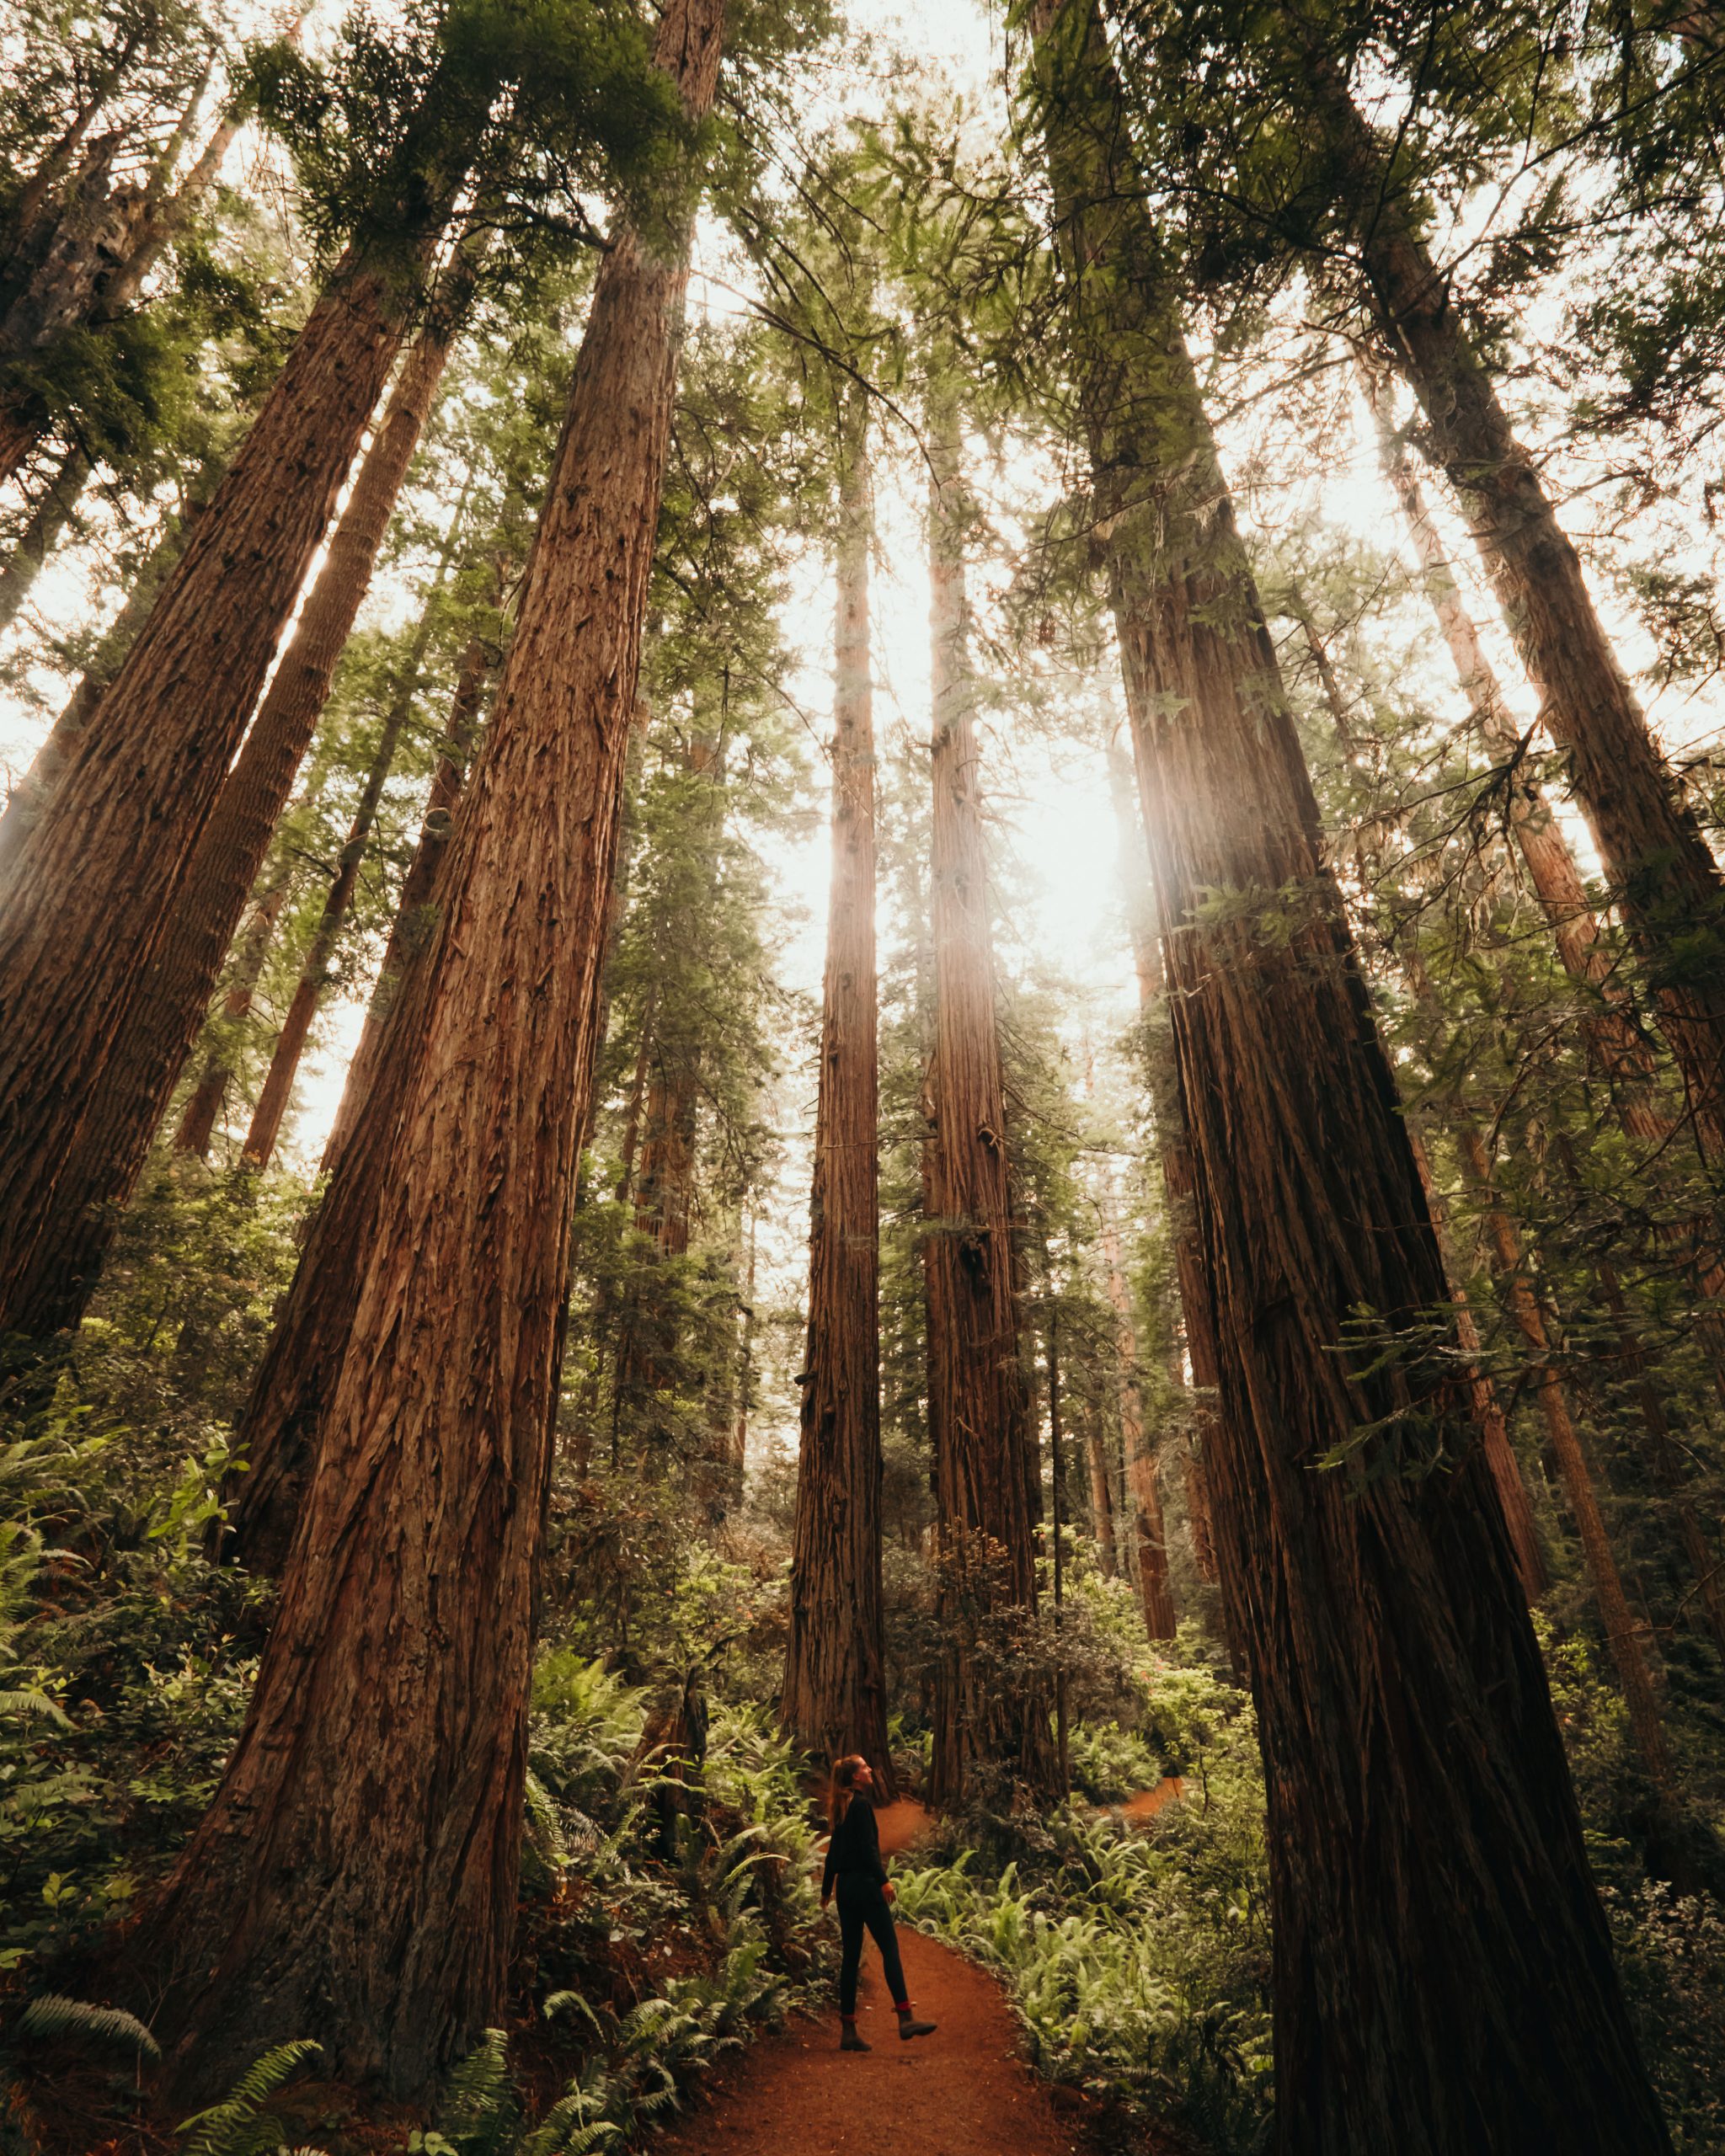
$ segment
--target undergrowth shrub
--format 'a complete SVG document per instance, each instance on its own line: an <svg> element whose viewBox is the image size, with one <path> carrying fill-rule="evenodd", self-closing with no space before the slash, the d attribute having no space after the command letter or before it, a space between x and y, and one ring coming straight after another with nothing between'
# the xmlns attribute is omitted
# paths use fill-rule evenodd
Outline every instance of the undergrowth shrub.
<svg viewBox="0 0 1725 2156"><path fill-rule="evenodd" d="M1039 2072L1126 2106L1178 2121L1227 2156L1247 2156L1264 2144L1270 2097L1269 1938L1263 1790L1253 1716L1245 1697L1204 1668L1158 1668L1147 1678L1147 1726L1162 1727L1188 1780L1186 1794L1137 1828L1067 1807L1049 1817L969 1816L948 1828L944 1861L899 1875L899 1909L905 1919L955 1945L1003 1979ZM1081 1730L1074 1755L1107 1758L1122 1745L1120 1732ZM1135 1738L1152 1770L1137 1786L1156 1781L1163 1761Z"/></svg>

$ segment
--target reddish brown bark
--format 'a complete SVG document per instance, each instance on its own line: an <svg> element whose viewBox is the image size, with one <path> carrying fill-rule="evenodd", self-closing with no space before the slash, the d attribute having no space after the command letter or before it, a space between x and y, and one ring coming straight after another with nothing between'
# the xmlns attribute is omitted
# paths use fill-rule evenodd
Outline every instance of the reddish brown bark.
<svg viewBox="0 0 1725 2156"><path fill-rule="evenodd" d="M265 1168L272 1158L307 1038L325 990L369 846L382 794L411 707L411 687L393 700L328 890L254 1107L243 1149L243 1159L254 1168Z"/></svg>
<svg viewBox="0 0 1725 2156"><path fill-rule="evenodd" d="M1102 1251L1109 1298L1115 1312L1119 1361L1119 1402L1127 1486L1132 1499L1140 1598L1147 1635L1154 1641L1175 1637L1177 1616L1172 1597L1156 1452L1148 1439L1138 1369L1138 1343L1130 1292L1122 1266L1119 1229L1112 1187L1105 1193L1102 1219Z"/></svg>
<svg viewBox="0 0 1725 2156"><path fill-rule="evenodd" d="M248 1015L290 883L286 871L278 871L264 887L240 947L231 985L224 1000L221 1016L222 1039L208 1054L197 1081L189 1097L174 1140L175 1150L206 1156L218 1117L233 1075L232 1038Z"/></svg>
<svg viewBox="0 0 1725 2156"><path fill-rule="evenodd" d="M881 1566L881 1459L879 1417L878 1010L873 728L870 650L869 559L873 542L866 392L854 386L846 393L841 416L831 814L832 861L811 1198L809 1321L804 1365L787 1661L781 1710L785 1726L818 1758L863 1753L890 1796Z"/></svg>
<svg viewBox="0 0 1725 2156"><path fill-rule="evenodd" d="M303 1508L321 1424L346 1345L359 1275L370 1249L381 1185L426 1017L435 1004L440 959L441 882L493 653L477 638L467 648L452 705L446 755L439 760L417 849L404 883L382 966L323 1159L323 1195L308 1227L297 1267L237 1425L236 1450L248 1465L226 1490L233 1554L250 1570L280 1577Z"/></svg>
<svg viewBox="0 0 1725 2156"><path fill-rule="evenodd" d="M958 1804L977 1768L1009 1769L1035 1785L1051 1787L1056 1773L1046 1699L1036 1685L1006 1681L1004 1625L1035 1609L1032 1431L1021 1358L1019 1310L1015 1290L1003 1076L997 1032L985 848L979 785L964 558L965 505L959 412L948 383L937 379L929 390L927 423L931 483L928 528L933 691L932 905L935 979L935 1042L928 1086L932 1113L926 1252L929 1309L929 1386L937 1509L937 1607L944 1644L936 1677L931 1801L946 1808Z"/></svg>
<svg viewBox="0 0 1725 2156"><path fill-rule="evenodd" d="M1474 1414L1502 1506L1523 1589L1530 1603L1536 1602L1550 1583L1529 1497L1495 1386L1483 1366L1479 1334L1450 1250L1446 1216L1431 1171L1428 1151L1418 1131L1410 1123L1409 1139L1448 1277L1457 1342L1465 1361Z"/></svg>
<svg viewBox="0 0 1725 2156"><path fill-rule="evenodd" d="M1268 1789L1278 2147L1289 2156L1440 2156L1533 2148L1664 2156L1670 2144L1630 2033L1545 1679L1488 1466L1445 1358L1381 1353L1383 1333L1418 1342L1448 1291L1384 1049L1377 1034L1267 631L1128 146L1124 104L1098 12L1087 0L1044 0L1036 23L1049 163L1065 282L1064 325L1088 437L1096 510L1133 699L1135 746L1169 976L1170 1015L1220 1364L1220 1412L1207 1459L1224 1604L1249 1662ZM1370 1339L1355 1342L1349 1313L1377 1314Z"/></svg>
<svg viewBox="0 0 1725 2156"><path fill-rule="evenodd" d="M1424 586L1484 747L1507 771L1506 819L1566 971L1597 1004L1583 1020L1590 1051L1609 1085L1616 1118L1629 1138L1657 1148L1669 1140L1672 1127L1653 1093L1654 1063L1635 1025L1627 986L1616 974L1580 869L1540 786L1523 768L1523 744L1427 509L1410 455L1390 426L1387 386L1375 364L1362 357L1359 371L1377 424L1381 462L1403 513L1421 567ZM1667 1230L1663 1235L1709 1305L1725 1297L1725 1273L1711 1230L1704 1227ZM1717 1386L1725 1392L1725 1345L1717 1308L1704 1309L1699 1330Z"/></svg>
<svg viewBox="0 0 1725 2156"><path fill-rule="evenodd" d="M1583 1562L1626 1703L1637 1748L1654 1789L1668 1796L1674 1783L1653 1666L1656 1655L1648 1627L1632 1616L1561 1375L1556 1366L1538 1295L1528 1273L1515 1228L1493 1191L1491 1158L1481 1134L1471 1123L1461 1122L1455 1130L1468 1175L1483 1200L1485 1224L1509 1311L1529 1349L1539 1406L1582 1549Z"/></svg>
<svg viewBox="0 0 1725 2156"><path fill-rule="evenodd" d="M1663 1032L1685 1081L1698 1141L1710 1161L1725 1158L1725 884L1692 809L1655 741L1599 618L1576 550L1561 527L1537 467L1517 437L1410 206L1404 182L1391 172L1391 152L1354 104L1338 61L1295 10L1279 18L1295 41L1286 87L1322 128L1339 208L1354 232L1361 293L1386 355L1412 387L1424 416L1433 454L1463 502L1511 636L1541 702L1541 718L1566 755L1576 798L1585 812L1618 908L1653 988Z"/></svg>
<svg viewBox="0 0 1725 2156"><path fill-rule="evenodd" d="M355 1051L346 1074L340 1102L326 1145L322 1166L325 1175L332 1170L359 1114L364 1112L384 1035L434 935L436 918L435 895L480 719L486 688L500 658L499 651L483 638L473 637L463 653L441 754L426 802L419 839L397 899L396 911Z"/></svg>
<svg viewBox="0 0 1725 2156"><path fill-rule="evenodd" d="M205 458L185 489L184 510L169 519L132 584L120 613L101 639L87 672L61 710L48 736L0 815L0 883L8 877L14 851L44 811L61 776L75 759L78 741L147 620L165 582L184 551L197 520L204 514L225 467L220 456Z"/></svg>
<svg viewBox="0 0 1725 2156"><path fill-rule="evenodd" d="M0 630L8 627L19 614L41 568L75 516L82 492L90 476L91 464L81 450L72 450L44 480L32 512L0 574Z"/></svg>
<svg viewBox="0 0 1725 2156"><path fill-rule="evenodd" d="M591 1081L603 947L687 275L687 218L667 255L625 225L603 259L495 712L447 856L435 1004L423 1020L313 1475L244 1730L218 1794L153 1915L153 1940L178 1962L167 2013L182 2048L195 2038L211 2068L292 2027L324 2043L323 2071L414 2095L500 2010L517 1892L535 1577L551 1460L576 1155ZM680 0L662 16L656 49L693 116L711 107L723 21L716 0Z"/></svg>
<svg viewBox="0 0 1725 2156"><path fill-rule="evenodd" d="M1175 1257L1175 1277L1192 1381L1187 1387L1183 1369L1175 1374L1181 1390L1188 1393L1189 1434L1184 1470L1188 1518L1194 1563L1202 1580L1213 1584L1217 1577L1204 1463L1204 1447L1217 1411L1218 1363L1199 1237L1193 1206L1193 1172L1171 1054L1155 1031L1146 1039L1154 1130ZM1137 978L1140 1021L1148 1028L1158 1028L1162 1011L1163 970L1141 819L1130 766L1111 747L1109 767L1127 918Z"/></svg>
<svg viewBox="0 0 1725 2156"><path fill-rule="evenodd" d="M321 571L238 757L163 903L171 908L126 998L126 1024L86 1092L86 1107L77 1136L56 1184L53 1214L43 1225L14 1293L12 1328L40 1339L77 1325L99 1277L119 1211L131 1195L200 1026L229 947L326 700L443 369L466 295L446 282L432 321L410 350L371 451L361 465ZM85 730L87 742L104 728L121 678Z"/></svg>
<svg viewBox="0 0 1725 2156"><path fill-rule="evenodd" d="M9 860L0 901L0 1331L54 1331L88 1283L68 1279L67 1251L88 1235L91 1186L101 1184L99 1156L68 1178L71 1158L93 1139L99 1155L144 1150L96 1112L103 1092L118 1097L134 1124L143 1086L123 1065L140 993L174 921L188 862L208 822L254 699L398 344L409 280L351 252L313 309L275 386L115 679L81 737L75 760ZM183 1061L221 959L200 982L178 1051ZM227 925L230 936L253 877L242 878Z"/></svg>

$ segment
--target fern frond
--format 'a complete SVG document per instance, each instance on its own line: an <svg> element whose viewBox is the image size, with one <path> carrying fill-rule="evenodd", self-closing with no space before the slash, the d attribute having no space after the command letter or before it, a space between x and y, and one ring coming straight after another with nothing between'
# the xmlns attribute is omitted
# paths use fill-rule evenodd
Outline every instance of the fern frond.
<svg viewBox="0 0 1725 2156"><path fill-rule="evenodd" d="M254 2062L224 2100L182 2122L177 2132L190 2137L180 2156L262 2156L262 2151L282 2149L286 2139L279 2120L260 2111L263 2104L283 2085L303 2063L321 2053L322 2046L310 2040L298 2040L274 2047Z"/></svg>
<svg viewBox="0 0 1725 2156"><path fill-rule="evenodd" d="M45 1995L32 2001L19 2020L21 2032L45 2041L84 2039L92 2042L133 2048L153 2061L161 2058L160 2047L147 2027L130 2012L110 2007L102 2007L58 1995Z"/></svg>

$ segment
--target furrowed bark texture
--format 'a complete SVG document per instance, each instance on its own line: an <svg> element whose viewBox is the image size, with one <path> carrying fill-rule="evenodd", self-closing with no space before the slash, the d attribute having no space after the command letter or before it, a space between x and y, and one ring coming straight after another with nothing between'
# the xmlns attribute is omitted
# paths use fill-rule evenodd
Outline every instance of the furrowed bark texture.
<svg viewBox="0 0 1725 2156"><path fill-rule="evenodd" d="M416 846L398 897L395 916L368 1006L360 1038L345 1077L340 1103L324 1150L322 1171L328 1175L344 1149L356 1116L364 1110L381 1045L409 979L430 942L435 921L435 894L481 715L486 688L501 654L483 638L474 637L463 653L441 756L435 768Z"/></svg>
<svg viewBox="0 0 1725 2156"><path fill-rule="evenodd" d="M322 1163L325 1187L236 1431L236 1449L248 1465L226 1491L234 1555L248 1569L280 1577L302 1512L317 1451L318 1431L345 1351L360 1277L371 1246L382 1183L428 1012L435 1006L441 961L441 870L447 853L481 702L495 656L478 638L467 646L451 709L446 753L436 769L419 843L403 888L382 969Z"/></svg>
<svg viewBox="0 0 1725 2156"><path fill-rule="evenodd" d="M1224 1601L1249 1660L1266 1769L1274 1954L1277 2145L1290 2156L1475 2156L1482 2150L1666 2151L1670 2144L1631 2037L1541 1666L1482 1446L1448 1392L1447 1369L1348 1351L1349 1313L1365 1306L1388 1328L1423 1327L1448 1293L1391 1079L1322 849L1317 813L1176 314L1156 279L1157 252L1126 146L1119 88L1094 4L1048 0L1039 26L1047 136L1074 351L1126 668L1139 676L1135 749L1168 969L1172 1022L1220 1354L1221 1405L1210 1479Z"/></svg>
<svg viewBox="0 0 1725 2156"><path fill-rule="evenodd" d="M1127 1486L1132 1499L1140 1598L1147 1636L1153 1640L1173 1639L1178 1627L1171 1583L1156 1451L1148 1438L1138 1371L1138 1342L1130 1289L1121 1263L1119 1233L1112 1187L1105 1194L1102 1220L1102 1247L1109 1299L1115 1310L1119 1356L1119 1412Z"/></svg>
<svg viewBox="0 0 1725 2156"><path fill-rule="evenodd" d="M840 482L831 819L832 862L811 1203L809 1314L804 1358L787 1662L781 1710L784 1724L816 1758L862 1753L889 1801L895 1792L888 1742L881 1566L881 1457L879 1423L878 995L875 925L874 749L870 650L869 559L873 540L866 392L852 387L844 405Z"/></svg>
<svg viewBox="0 0 1725 2156"><path fill-rule="evenodd" d="M1129 931L1133 949L1157 1153L1173 1241L1176 1283L1192 1383L1187 1387L1183 1367L1175 1375L1188 1396L1190 1433L1185 1453L1185 1486L1194 1561L1201 1579L1213 1584L1217 1576L1203 1457L1217 1410L1218 1361L1208 1291L1203 1276L1203 1253L1193 1205L1193 1171L1171 1052L1159 1036L1165 989L1161 947L1135 778L1128 762L1111 746L1109 766Z"/></svg>
<svg viewBox="0 0 1725 2156"><path fill-rule="evenodd" d="M232 984L224 998L216 1036L186 1103L174 1142L176 1150L206 1158L215 1127L233 1075L235 1036L248 1018L289 888L289 876L279 870L260 893L254 912L238 950Z"/></svg>
<svg viewBox="0 0 1725 2156"><path fill-rule="evenodd" d="M1288 86L1320 126L1337 179L1337 203L1353 227L1362 294L1386 355L1419 400L1434 456L1464 504L1509 629L1541 702L1541 720L1566 755L1576 797L1586 814L1617 905L1653 990L1663 1032L1685 1081L1697 1139L1710 1161L1725 1159L1725 882L1679 783L1656 744L1598 616L1575 549L1560 526L1538 471L1519 440L1392 173L1389 151L1354 104L1336 59L1296 10L1282 14L1297 55Z"/></svg>
<svg viewBox="0 0 1725 2156"><path fill-rule="evenodd" d="M928 523L933 690L932 907L935 969L935 1040L928 1088L932 1114L927 1243L930 1417L934 1438L938 1619L946 1640L936 1679L931 1800L938 1807L956 1806L976 1767L1011 1769L1034 1785L1051 1788L1058 1773L1041 1687L1007 1680L1011 1617L1035 1609L1034 1541L1040 1502L1014 1280L1003 1074L999 1048L964 565L965 503L959 411L949 386L937 380L930 389L927 419L931 483Z"/></svg>
<svg viewBox="0 0 1725 2156"><path fill-rule="evenodd" d="M273 1156L307 1040L323 997L370 844L382 797L411 707L411 686L391 707L316 928L254 1108L243 1149L244 1159L254 1167L264 1168Z"/></svg>
<svg viewBox="0 0 1725 2156"><path fill-rule="evenodd" d="M91 1195L105 1155L142 1162L134 1127L146 1088L125 1060L141 990L162 953L191 857L223 788L232 758L398 344L406 281L351 256L318 302L278 381L113 684L81 735L75 760L12 857L0 889L0 1332L51 1333L88 1294L88 1279L70 1257L89 1236ZM178 1054L183 1062L221 963L221 949L203 979ZM230 938L252 879L246 878L227 922ZM109 1129L110 1113L133 1127Z"/></svg>
<svg viewBox="0 0 1725 2156"><path fill-rule="evenodd" d="M130 1000L126 1025L89 1092L83 1125L56 1187L54 1216L40 1237L30 1262L29 1286L15 1301L13 1329L40 1339L76 1326L97 1283L120 1211L131 1196L208 1008L226 957L327 698L442 373L467 291L451 306L447 279L431 322L409 354L371 448L364 459L297 627L233 766L165 903L171 910Z"/></svg>
<svg viewBox="0 0 1725 2156"><path fill-rule="evenodd" d="M155 1943L177 1962L168 2009L184 2073L190 2046L208 2077L290 2026L323 2042L323 2071L416 2095L500 2010L517 1893L535 1580L550 1469L574 1184L595 1054L601 969L687 275L687 222L668 258L624 226L601 264L514 641L448 860L436 1004L425 1016L319 1452L245 1727L218 1793L154 1913ZM717 0L681 0L662 17L656 49L693 116L711 108L724 22Z"/></svg>

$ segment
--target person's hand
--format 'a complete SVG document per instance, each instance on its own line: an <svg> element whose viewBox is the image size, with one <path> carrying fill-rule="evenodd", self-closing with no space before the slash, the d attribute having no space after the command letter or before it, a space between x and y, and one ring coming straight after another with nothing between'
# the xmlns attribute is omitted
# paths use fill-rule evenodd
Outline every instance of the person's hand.
<svg viewBox="0 0 1725 2156"><path fill-rule="evenodd" d="M824 1914L829 1908L831 1897L830 1893L823 1893L820 1903L821 1910Z"/></svg>
<svg viewBox="0 0 1725 2156"><path fill-rule="evenodd" d="M882 1891L884 1899L889 1903L896 1899L896 1886L889 1881L884 1884Z"/></svg>

